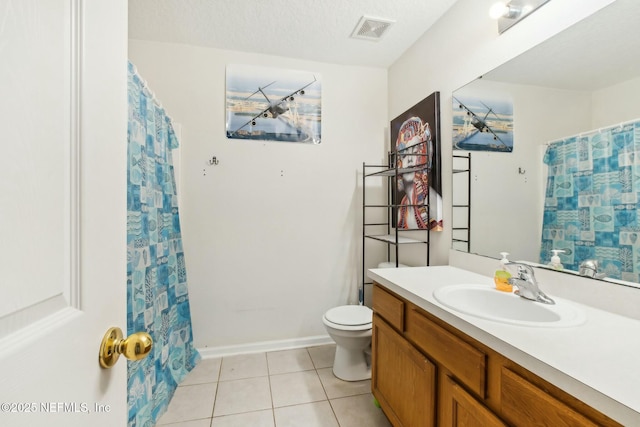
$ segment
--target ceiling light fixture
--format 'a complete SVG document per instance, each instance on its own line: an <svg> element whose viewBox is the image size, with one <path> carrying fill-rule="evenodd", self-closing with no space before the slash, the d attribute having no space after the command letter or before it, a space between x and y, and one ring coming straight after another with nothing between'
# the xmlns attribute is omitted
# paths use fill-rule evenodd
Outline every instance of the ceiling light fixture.
<svg viewBox="0 0 640 427"><path fill-rule="evenodd" d="M493 19L505 18L514 19L520 15L522 11L520 8L511 5L504 2L498 2L493 4L489 11L489 16Z"/></svg>
<svg viewBox="0 0 640 427"><path fill-rule="evenodd" d="M498 19L498 30L500 34L530 14L541 6L550 0L512 0L506 2L504 1L498 2L492 5L489 11L489 16L493 19Z"/></svg>

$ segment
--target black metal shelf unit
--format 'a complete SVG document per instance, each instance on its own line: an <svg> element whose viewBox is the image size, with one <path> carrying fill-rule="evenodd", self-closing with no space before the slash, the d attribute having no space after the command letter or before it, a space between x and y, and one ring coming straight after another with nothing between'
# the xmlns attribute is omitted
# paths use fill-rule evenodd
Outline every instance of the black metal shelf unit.
<svg viewBox="0 0 640 427"><path fill-rule="evenodd" d="M429 173L429 167L425 165L404 168L398 167L397 152L388 152L388 163L384 165L374 165L363 163L363 177L362 216L363 220L362 241L362 286L360 290L360 304L365 305L365 288L373 282L367 281L366 272L366 243L368 239L385 243L387 247L387 262L395 262L395 267L399 266L400 255L399 246L409 244L421 244L427 246L426 257L426 265L430 264L430 229L399 229L393 222L399 207L426 207L429 212L429 198L426 204L414 205L400 204L399 201L394 201L393 193L398 177L406 173L421 171L425 173ZM386 203L380 204L367 204L367 179L377 178L386 178L387 190ZM386 219L382 222L367 222L367 210L372 209L386 209ZM400 156L425 156L422 154L407 154L400 150ZM421 232L420 236L416 237L416 232ZM376 229L380 233L375 233L371 230ZM381 232L381 228L387 232Z"/></svg>
<svg viewBox="0 0 640 427"><path fill-rule="evenodd" d="M452 229L452 247L456 248L456 246L466 247L467 252L471 252L471 153L465 154L453 154L453 172L454 176L453 189L453 194L459 194L460 189L456 189L456 182L463 182L462 179L456 181L456 175L461 174L466 174L466 200L462 203L456 203L455 198L452 206L453 210ZM466 219L460 224L458 223L462 218ZM461 213L457 212L464 211Z"/></svg>

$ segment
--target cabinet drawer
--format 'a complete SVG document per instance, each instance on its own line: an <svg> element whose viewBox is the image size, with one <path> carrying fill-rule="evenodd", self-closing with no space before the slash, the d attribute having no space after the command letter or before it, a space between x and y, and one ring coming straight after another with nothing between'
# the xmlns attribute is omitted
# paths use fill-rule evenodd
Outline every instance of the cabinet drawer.
<svg viewBox="0 0 640 427"><path fill-rule="evenodd" d="M486 354L435 323L422 314L421 310L415 307L411 307L407 310L406 329L406 336L441 365L450 371L453 376L481 398L486 398Z"/></svg>
<svg viewBox="0 0 640 427"><path fill-rule="evenodd" d="M377 313L387 321L391 325L399 331L404 331L404 309L405 303L401 300L385 290L377 284L374 284L373 291L373 311Z"/></svg>
<svg viewBox="0 0 640 427"><path fill-rule="evenodd" d="M589 427L598 425L558 400L548 394L517 374L505 367L501 368L501 389L500 396L502 417L508 422L516 426L532 425L532 420L537 421L535 425Z"/></svg>

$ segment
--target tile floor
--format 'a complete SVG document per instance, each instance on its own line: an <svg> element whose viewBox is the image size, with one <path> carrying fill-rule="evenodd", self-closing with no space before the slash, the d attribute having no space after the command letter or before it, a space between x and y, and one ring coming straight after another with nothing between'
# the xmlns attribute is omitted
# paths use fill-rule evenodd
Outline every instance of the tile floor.
<svg viewBox="0 0 640 427"><path fill-rule="evenodd" d="M345 382L334 377L331 369L335 352L335 345L252 354L202 360L177 389L167 411L158 422L158 426L179 427L390 427L391 425L381 410L374 405L374 400L370 390L370 380L355 382Z"/></svg>

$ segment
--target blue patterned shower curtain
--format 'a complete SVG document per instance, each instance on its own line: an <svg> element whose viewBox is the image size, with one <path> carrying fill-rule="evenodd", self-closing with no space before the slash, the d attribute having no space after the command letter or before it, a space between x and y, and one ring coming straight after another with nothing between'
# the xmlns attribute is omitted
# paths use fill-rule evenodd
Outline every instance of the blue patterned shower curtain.
<svg viewBox="0 0 640 427"><path fill-rule="evenodd" d="M587 259L596 259L607 277L640 283L640 267L635 261L640 257L640 219L638 215L640 203L640 120L625 124L559 140L550 144L545 155L545 162L548 166L548 176L545 200L540 261L548 264L552 249L562 249L567 252L560 255L564 268L577 271L581 262Z"/></svg>
<svg viewBox="0 0 640 427"><path fill-rule="evenodd" d="M128 361L128 426L152 426L165 411L177 386L201 358L193 345L190 310L171 149L178 146L170 119L162 109L137 73L133 65L128 63L128 96L129 112L128 135L128 162L127 275L127 332L147 331L153 339L153 349L148 357L139 361Z"/></svg>

